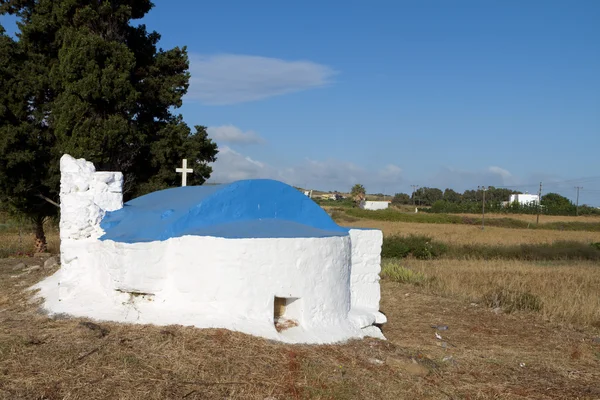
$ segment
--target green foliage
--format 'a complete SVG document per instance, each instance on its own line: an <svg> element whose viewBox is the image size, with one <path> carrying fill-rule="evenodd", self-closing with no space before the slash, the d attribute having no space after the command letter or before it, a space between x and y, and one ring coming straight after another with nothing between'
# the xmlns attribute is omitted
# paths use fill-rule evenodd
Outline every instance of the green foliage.
<svg viewBox="0 0 600 400"><path fill-rule="evenodd" d="M559 194L555 193L549 193L542 196L541 200L541 204L547 207L559 207L557 208L565 207L569 207L573 205L571 201L567 198Z"/></svg>
<svg viewBox="0 0 600 400"><path fill-rule="evenodd" d="M404 258L410 255L411 256L420 259L431 259L439 257L447 251L447 246L444 244L433 240L429 237L424 235L414 235L412 234L407 236L392 236L384 238L382 247L381 256L384 258Z"/></svg>
<svg viewBox="0 0 600 400"><path fill-rule="evenodd" d="M142 18L152 7L150 0L121 0L93 2L81 0L42 0L34 1L8 0L3 2L0 12L15 14L21 19L19 41L14 41L0 30L0 165L0 199L30 217L40 219L57 213L57 208L46 201L44 197L57 202L59 186L59 158L65 153L92 161L99 170L121 170L125 177L124 191L126 199L159 189L178 185L178 176L174 169L184 157L192 160L194 174L187 179L191 185L202 184L212 174L208 163L216 160L217 145L208 138L205 127L197 125L193 132L173 110L180 107L189 82L187 48L158 49L159 33L147 31L144 25L132 25L130 21Z"/></svg>
<svg viewBox="0 0 600 400"><path fill-rule="evenodd" d="M422 286L431 280L425 274L411 270L398 264L398 262L394 260L385 260L382 265L381 275L383 279L388 279L395 282L401 283L412 284L418 286Z"/></svg>
<svg viewBox="0 0 600 400"><path fill-rule="evenodd" d="M486 193L486 212L491 213L522 214L537 214L538 212L543 215L576 215L576 207L570 200L565 197L555 193L550 193L542 197L541 202L541 207L535 204L520 204L516 202L506 205L505 204L512 192L505 189L497 189L491 188ZM456 201L458 198L455 193L434 202L431 207L421 211L433 213L482 213L482 195L481 191L465 191L460 201ZM588 206L582 205L579 209L579 215L600 215L600 210ZM446 192L451 191L448 188Z"/></svg>
<svg viewBox="0 0 600 400"><path fill-rule="evenodd" d="M420 205L424 205L429 206L439 200L443 199L443 193L440 189L434 188L423 187L414 192L413 197L416 203Z"/></svg>
<svg viewBox="0 0 600 400"><path fill-rule="evenodd" d="M381 257L384 258L405 258L410 254L411 250L405 242L401 240L401 237L384 237L382 246Z"/></svg>
<svg viewBox="0 0 600 400"><path fill-rule="evenodd" d="M356 203L354 202L352 198L345 198L340 200L326 199L318 198L314 198L313 201L319 205L322 206L326 206L338 208L354 208L356 207Z"/></svg>
<svg viewBox="0 0 600 400"><path fill-rule="evenodd" d="M452 189L446 188L443 194L443 200L450 203L460 203L462 200L462 195Z"/></svg>
<svg viewBox="0 0 600 400"><path fill-rule="evenodd" d="M361 184L356 184L352 187L351 192L351 196L353 197L362 195L363 196L367 195L366 194L366 191L364 186Z"/></svg>
<svg viewBox="0 0 600 400"><path fill-rule="evenodd" d="M483 302L488 306L494 308L501 308L508 313L516 311L540 311L543 306L541 299L527 290L523 291L519 290L512 290L502 287L500 287L487 293L483 298Z"/></svg>
<svg viewBox="0 0 600 400"><path fill-rule="evenodd" d="M589 244L594 248L598 250L600 250L600 242L597 242Z"/></svg>
<svg viewBox="0 0 600 400"><path fill-rule="evenodd" d="M409 204L411 200L409 195L404 193L396 193L393 198L391 202L392 205L398 205Z"/></svg>
<svg viewBox="0 0 600 400"><path fill-rule="evenodd" d="M541 205L543 206L543 210L545 214L554 215L576 215L577 212L576 207L569 199L556 193L549 193L541 197Z"/></svg>

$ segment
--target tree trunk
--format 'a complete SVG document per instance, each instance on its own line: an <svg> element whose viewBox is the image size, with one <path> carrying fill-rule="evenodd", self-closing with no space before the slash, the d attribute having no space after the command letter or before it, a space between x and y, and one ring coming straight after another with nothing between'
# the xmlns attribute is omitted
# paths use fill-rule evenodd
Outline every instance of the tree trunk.
<svg viewBox="0 0 600 400"><path fill-rule="evenodd" d="M35 219L35 253L43 253L47 252L47 243L44 231L44 217L39 217Z"/></svg>

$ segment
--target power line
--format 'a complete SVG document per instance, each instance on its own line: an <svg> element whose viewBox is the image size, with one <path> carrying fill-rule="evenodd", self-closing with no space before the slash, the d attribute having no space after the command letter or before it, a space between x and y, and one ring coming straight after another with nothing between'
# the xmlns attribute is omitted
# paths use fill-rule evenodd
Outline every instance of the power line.
<svg viewBox="0 0 600 400"><path fill-rule="evenodd" d="M481 187L482 192L483 190L482 205L482 230L486 229L485 228L485 193L487 189L485 186L478 186L478 191Z"/></svg>
<svg viewBox="0 0 600 400"><path fill-rule="evenodd" d="M413 205L415 205L415 193L417 188L419 188L419 186L417 185L409 185L413 188L412 197L413 201Z"/></svg>
<svg viewBox="0 0 600 400"><path fill-rule="evenodd" d="M539 219L541 208L542 186L542 182L540 182L537 205L537 213L536 224L539 224Z"/></svg>
<svg viewBox="0 0 600 400"><path fill-rule="evenodd" d="M560 181L552 181L547 183L546 186L554 186L562 184L571 184L584 183L591 182L596 180L600 180L600 176L596 176L592 177L585 177L581 178L564 180ZM537 183L527 183L525 184L510 185L496 186L493 187L497 188L511 188L530 187L537 186Z"/></svg>

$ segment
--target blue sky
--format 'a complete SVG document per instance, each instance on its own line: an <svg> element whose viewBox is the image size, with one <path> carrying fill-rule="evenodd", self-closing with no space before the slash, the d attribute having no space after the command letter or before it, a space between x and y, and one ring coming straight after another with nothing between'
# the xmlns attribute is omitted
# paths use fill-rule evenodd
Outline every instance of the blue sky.
<svg viewBox="0 0 600 400"><path fill-rule="evenodd" d="M365 1L242 1L195 2L180 0L155 0L155 7L142 22L162 34L161 47L187 46L190 55L192 82L181 111L187 123L205 125L222 148L212 180L222 182L245 178L267 177L317 189L348 190L353 183L362 182L369 192L411 192L410 184L464 190L483 185L508 186L535 193L541 179L545 191L556 191L573 198L576 186L583 186L581 202L600 205L600 1L521 1Z"/></svg>

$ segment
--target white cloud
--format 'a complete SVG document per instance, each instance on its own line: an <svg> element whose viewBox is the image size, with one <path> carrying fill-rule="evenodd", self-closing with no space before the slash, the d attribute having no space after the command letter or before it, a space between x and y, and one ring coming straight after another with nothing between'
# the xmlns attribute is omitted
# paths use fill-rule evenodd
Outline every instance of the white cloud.
<svg viewBox="0 0 600 400"><path fill-rule="evenodd" d="M217 183L227 183L238 180L257 178L275 178L273 171L270 167L260 162L239 153L226 146L219 147L219 151L216 162L212 164L213 170L210 181Z"/></svg>
<svg viewBox="0 0 600 400"><path fill-rule="evenodd" d="M217 142L244 144L261 144L266 141L255 132L251 130L245 132L236 126L229 124L231 125L224 125L216 127L208 127L207 130L209 136Z"/></svg>
<svg viewBox="0 0 600 400"><path fill-rule="evenodd" d="M509 171L503 168L495 166L490 166L483 170L462 170L450 167L444 167L434 176L430 179L425 180L427 183L420 184L423 186L437 187L443 190L446 188L451 188L458 191L477 188L477 186L491 186L500 187L508 185L514 185L518 183L517 178Z"/></svg>
<svg viewBox="0 0 600 400"><path fill-rule="evenodd" d="M324 86L330 83L336 71L327 66L308 61L289 61L280 59L257 56L229 54L209 55L192 55L190 57L190 68L191 78L187 98L200 101L209 105L225 105L258 100L280 95Z"/></svg>
<svg viewBox="0 0 600 400"><path fill-rule="evenodd" d="M500 167L494 166L490 166L488 169L488 171L494 174L497 174L501 176L506 179L512 177L512 174L507 170Z"/></svg>
<svg viewBox="0 0 600 400"><path fill-rule="evenodd" d="M370 192L378 192L387 187L391 193L394 187L398 187L403 180L402 171L399 167L391 164L380 170L370 171L354 163L330 159L326 160L318 160L308 159L297 165L282 167L277 167L252 159L225 146L220 149L217 161L213 165L213 173L210 179L211 182L226 183L242 179L268 178L280 180L292 185L316 189L348 191L355 183L362 183Z"/></svg>
<svg viewBox="0 0 600 400"><path fill-rule="evenodd" d="M403 170L399 167L395 165L391 164L388 164L385 168L380 171L379 172L381 178L385 179L389 179L398 180L402 178L402 174Z"/></svg>

